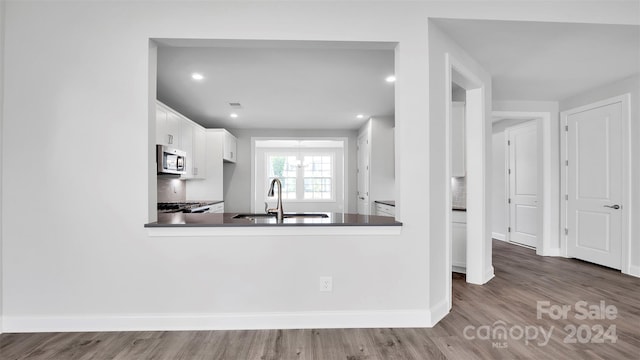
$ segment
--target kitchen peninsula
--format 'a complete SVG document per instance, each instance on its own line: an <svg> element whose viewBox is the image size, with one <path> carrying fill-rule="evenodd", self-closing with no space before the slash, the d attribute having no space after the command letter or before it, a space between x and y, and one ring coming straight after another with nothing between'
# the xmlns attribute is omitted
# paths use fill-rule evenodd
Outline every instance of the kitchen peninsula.
<svg viewBox="0 0 640 360"><path fill-rule="evenodd" d="M342 213L308 213L302 214L286 213L282 223L277 223L275 217L262 214L213 213L158 213L158 221L150 223L144 225L150 236L187 236L272 235L335 235L342 234L365 235L389 235L400 234L403 224L391 217Z"/></svg>
<svg viewBox="0 0 640 360"><path fill-rule="evenodd" d="M320 213L286 214L283 223L277 223L274 216L264 216L267 214L253 214L249 215L234 213L159 213L157 222L145 224L145 228L182 227L258 227L262 226L277 227L300 226L402 226L402 223L397 221L393 218L385 216L379 216L343 213Z"/></svg>

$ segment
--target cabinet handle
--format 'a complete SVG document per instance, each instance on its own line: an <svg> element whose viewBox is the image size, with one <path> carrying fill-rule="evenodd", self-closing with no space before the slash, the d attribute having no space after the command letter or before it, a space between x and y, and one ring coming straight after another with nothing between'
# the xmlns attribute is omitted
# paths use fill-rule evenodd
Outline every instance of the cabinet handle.
<svg viewBox="0 0 640 360"><path fill-rule="evenodd" d="M232 150L230 153L231 160L232 159L234 158L234 154Z"/></svg>

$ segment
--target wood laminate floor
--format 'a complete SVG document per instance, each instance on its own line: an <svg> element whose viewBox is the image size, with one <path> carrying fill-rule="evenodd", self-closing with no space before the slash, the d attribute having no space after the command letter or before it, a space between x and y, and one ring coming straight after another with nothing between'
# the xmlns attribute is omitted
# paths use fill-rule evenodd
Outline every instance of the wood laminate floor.
<svg viewBox="0 0 640 360"><path fill-rule="evenodd" d="M494 240L494 265L496 277L484 286L466 284L463 275L453 274L453 311L432 329L332 329L310 330L218 331L68 333L0 334L0 359L251 359L341 359L348 360L373 359L640 359L640 279L624 275L617 271L577 260L558 258L539 257L531 250ZM583 312L575 309L579 300L600 308L602 300L605 306L616 306L616 319L577 319ZM548 301L550 305L570 305L566 319L552 319L547 313L537 316L537 301ZM499 331L501 325L506 333ZM593 308L592 315L598 315Z"/></svg>

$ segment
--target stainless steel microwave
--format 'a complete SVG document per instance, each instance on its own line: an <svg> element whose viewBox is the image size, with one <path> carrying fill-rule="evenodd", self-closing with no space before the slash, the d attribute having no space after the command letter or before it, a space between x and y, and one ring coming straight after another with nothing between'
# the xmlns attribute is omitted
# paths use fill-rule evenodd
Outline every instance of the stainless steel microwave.
<svg viewBox="0 0 640 360"><path fill-rule="evenodd" d="M157 174L186 174L186 152L178 149L170 148L166 146L162 145L157 145Z"/></svg>

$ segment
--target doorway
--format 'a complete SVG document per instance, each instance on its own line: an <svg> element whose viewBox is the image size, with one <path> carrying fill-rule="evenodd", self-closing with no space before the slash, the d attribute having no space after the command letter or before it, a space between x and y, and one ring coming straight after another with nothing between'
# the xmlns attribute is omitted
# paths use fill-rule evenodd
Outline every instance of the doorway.
<svg viewBox="0 0 640 360"><path fill-rule="evenodd" d="M448 169L446 186L448 199L447 220L447 268L453 273L453 232L452 191L453 159L454 155L452 151L454 115L453 94L454 83L464 91L464 124L463 128L464 140L463 161L464 161L466 200L465 224L466 232L463 243L459 245L466 250L464 267L466 282L479 285L484 284L494 277L493 268L491 264L491 240L487 222L488 216L486 203L488 160L486 154L487 138L489 117L485 116L486 111L485 84L473 71L455 59L451 54L447 53L445 59L447 69L446 78L446 109L447 143L448 147L447 152ZM447 276L448 288L451 289L452 278ZM452 294L448 300L450 308Z"/></svg>

